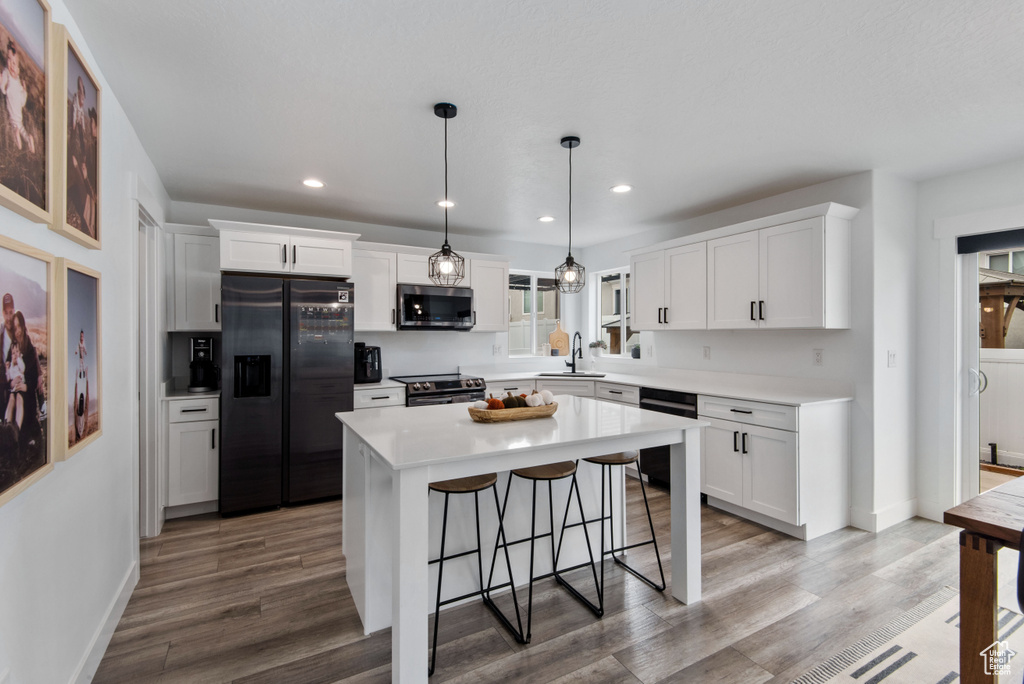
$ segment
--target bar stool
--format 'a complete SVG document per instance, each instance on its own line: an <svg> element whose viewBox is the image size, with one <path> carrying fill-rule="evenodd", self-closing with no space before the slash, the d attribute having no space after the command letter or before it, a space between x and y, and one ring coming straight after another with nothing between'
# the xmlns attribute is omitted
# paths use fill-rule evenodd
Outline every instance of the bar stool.
<svg viewBox="0 0 1024 684"><path fill-rule="evenodd" d="M587 520L581 515L583 522L568 524L563 520L563 530L582 525L585 530L587 525L597 522L601 524L601 568L598 594L599 606L603 611L604 587L605 582L604 561L606 555L611 554L614 561L627 571L659 592L663 592L666 587L666 583L645 487L639 461L639 454L636 450L583 459L589 463L601 466L601 516L596 519ZM623 467L636 462L651 536L649 540L623 546L616 547L614 539L614 525L609 525L610 548L605 551L605 521L614 521L614 510L612 492L612 467L619 466ZM625 562L617 555L624 551L653 543L660 576L660 584L655 582ZM608 509L606 515L606 480L607 482L607 501ZM574 484L577 477L573 474ZM559 552L562 545L559 540Z"/></svg>
<svg viewBox="0 0 1024 684"><path fill-rule="evenodd" d="M429 490L444 493L444 508L439 558L429 561L428 565L438 564L437 591L433 635L428 676L434 674L440 610L442 606L480 595L484 603L490 608L517 639L522 632L522 624L514 586L510 581L518 626L518 631L494 604L490 597L491 588L483 584L480 530L479 493L490 488L493 493L495 506L498 513L498 539L505 540L496 486L497 476L493 473L429 483ZM474 494L477 548L445 557L445 551L449 496L470 493ZM441 601L444 562L476 553L478 561L478 574L481 590ZM508 572L511 579L511 565L506 546L505 557ZM493 577L493 564L496 560L496 551L490 572Z"/></svg>
<svg viewBox="0 0 1024 684"><path fill-rule="evenodd" d="M589 565L592 570L595 587L599 589L596 569L587 528L583 526L585 540L590 561L568 568L558 569L557 564L558 555L556 551L554 535L553 494L553 481L572 477L567 505L566 516L563 521L563 526L568 514L568 509L574 491L581 520L585 519L575 475L577 465L573 460L511 471L501 510L501 517L503 521L507 507L513 476L530 481L532 485L531 512L531 531L529 537L501 544L496 543L494 554L495 560L499 544L505 548L506 558L508 553L507 546L530 542L529 585L527 615L527 629L524 637L521 631L517 638L522 643L529 643L532 635L532 602L534 581L553 576L558 583L599 617L603 616L603 606L596 605L584 596L569 582L560 575ZM537 487L540 482L548 483L549 505L549 518L550 532L537 535L536 520ZM539 576L534 575L536 541L545 537L550 537L553 566L552 572ZM564 533L564 528L559 536L559 549ZM492 558L492 576L495 562ZM493 579L489 576L488 583Z"/></svg>

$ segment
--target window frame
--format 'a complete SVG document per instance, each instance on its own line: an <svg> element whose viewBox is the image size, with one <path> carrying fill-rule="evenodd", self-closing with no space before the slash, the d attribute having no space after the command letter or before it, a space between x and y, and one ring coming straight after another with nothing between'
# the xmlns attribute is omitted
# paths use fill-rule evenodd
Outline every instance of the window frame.
<svg viewBox="0 0 1024 684"><path fill-rule="evenodd" d="M627 320L631 313L630 298L631 291L626 282L626 277L631 275L629 265L593 272L591 282L594 287L594 295L591 300L591 312L594 323L592 333L595 340L603 340L603 329L601 303L601 291L604 278L608 276L618 274L619 282L613 289L613 293L619 292L619 325L621 345L621 350L617 355L605 350L604 355L616 358L631 358L633 353L625 348L628 341L627 332L628 328Z"/></svg>
<svg viewBox="0 0 1024 684"><path fill-rule="evenodd" d="M530 324L529 328L530 352L513 354L509 343L507 354L508 358L516 358L543 357L539 348L537 337L537 330L538 326L537 315L545 313L542 301L538 304L538 280L542 278L554 280L554 273L547 271L541 271L525 269L513 269L509 268L509 276L530 276L530 284L529 297L533 299L532 307L533 311L521 311L524 317L529 316ZM555 290L558 303L557 308L559 312L565 304L562 300L563 294ZM524 296L523 310L527 308L527 297ZM508 295L511 301L511 294Z"/></svg>

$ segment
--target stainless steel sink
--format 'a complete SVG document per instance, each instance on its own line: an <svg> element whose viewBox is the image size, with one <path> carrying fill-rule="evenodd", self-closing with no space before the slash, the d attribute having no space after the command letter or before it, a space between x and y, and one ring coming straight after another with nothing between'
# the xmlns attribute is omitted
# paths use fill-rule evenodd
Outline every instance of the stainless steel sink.
<svg viewBox="0 0 1024 684"><path fill-rule="evenodd" d="M601 377L605 377L604 373L580 371L575 372L569 371L565 371L563 372L543 372L538 374L539 376L552 377L592 377L596 378Z"/></svg>

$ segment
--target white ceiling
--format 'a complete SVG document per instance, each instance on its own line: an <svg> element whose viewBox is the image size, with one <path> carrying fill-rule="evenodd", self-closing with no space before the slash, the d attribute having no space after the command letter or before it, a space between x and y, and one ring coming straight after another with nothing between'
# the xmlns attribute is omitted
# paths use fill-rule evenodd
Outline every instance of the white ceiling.
<svg viewBox="0 0 1024 684"><path fill-rule="evenodd" d="M562 135L579 134L583 143L574 153L574 244L592 244L857 171L880 168L917 180L1024 155L1024 4L1019 0L848 0L840 3L817 0L573 0L390 0L382 2L323 0L65 0L173 199L438 230L443 228L443 211L433 204L443 196L443 121L432 114L433 103L450 100L460 111L449 124L450 197L458 204L449 214L453 232L553 244L566 240L567 151L558 145ZM328 187L316 192L300 185L308 175L323 179ZM607 190L621 181L635 185L634 192L617 196ZM537 223L544 213L558 217L556 223Z"/></svg>

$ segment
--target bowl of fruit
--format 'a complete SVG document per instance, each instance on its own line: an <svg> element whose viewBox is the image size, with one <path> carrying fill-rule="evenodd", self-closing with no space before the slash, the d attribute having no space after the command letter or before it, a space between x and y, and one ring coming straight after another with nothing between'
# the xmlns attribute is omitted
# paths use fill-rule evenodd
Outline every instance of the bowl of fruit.
<svg viewBox="0 0 1024 684"><path fill-rule="evenodd" d="M549 417L554 414L558 406L549 390L539 392L535 391L530 395L523 394L513 395L510 391L505 398L496 398L492 395L488 400L475 402L469 406L468 410L472 420L481 423L493 423Z"/></svg>

